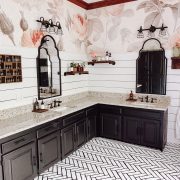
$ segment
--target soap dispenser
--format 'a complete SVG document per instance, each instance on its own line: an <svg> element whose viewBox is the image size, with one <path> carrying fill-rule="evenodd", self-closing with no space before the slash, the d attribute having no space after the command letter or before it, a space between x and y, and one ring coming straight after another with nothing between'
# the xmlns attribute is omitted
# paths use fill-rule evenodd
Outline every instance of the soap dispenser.
<svg viewBox="0 0 180 180"><path fill-rule="evenodd" d="M39 103L36 97L36 101L34 103L34 110L38 110L39 108Z"/></svg>
<svg viewBox="0 0 180 180"><path fill-rule="evenodd" d="M42 99L41 105L41 109L45 109L45 105L43 100Z"/></svg>
<svg viewBox="0 0 180 180"><path fill-rule="evenodd" d="M133 91L131 89L131 93L129 95L129 99L132 100L134 99Z"/></svg>

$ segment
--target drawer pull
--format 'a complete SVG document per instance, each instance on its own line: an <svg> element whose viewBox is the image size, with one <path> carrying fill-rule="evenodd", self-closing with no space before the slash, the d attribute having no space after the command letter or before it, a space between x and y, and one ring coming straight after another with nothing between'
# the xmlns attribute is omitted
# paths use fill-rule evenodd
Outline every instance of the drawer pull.
<svg viewBox="0 0 180 180"><path fill-rule="evenodd" d="M25 141L26 139L23 138L14 142L16 145Z"/></svg>

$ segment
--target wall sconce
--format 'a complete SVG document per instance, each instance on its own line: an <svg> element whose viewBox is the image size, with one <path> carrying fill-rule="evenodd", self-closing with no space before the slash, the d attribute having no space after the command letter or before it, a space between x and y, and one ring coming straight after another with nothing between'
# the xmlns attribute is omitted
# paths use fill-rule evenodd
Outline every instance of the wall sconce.
<svg viewBox="0 0 180 180"><path fill-rule="evenodd" d="M137 38L144 38L143 30L144 31L148 31L148 37L155 37L155 32L158 28L159 30L159 36L161 37L166 36L167 33L166 28L169 28L166 26L164 26L163 23L161 27L156 27L151 25L151 27L147 29L143 29L141 25L140 29L138 31Z"/></svg>
<svg viewBox="0 0 180 180"><path fill-rule="evenodd" d="M63 35L63 33L61 25L59 21L58 21L54 24L52 20L53 19L49 19L49 21L43 19L45 18L41 17L40 18L39 20L35 20L40 23L41 23L40 31L47 32L51 34L54 34Z"/></svg>

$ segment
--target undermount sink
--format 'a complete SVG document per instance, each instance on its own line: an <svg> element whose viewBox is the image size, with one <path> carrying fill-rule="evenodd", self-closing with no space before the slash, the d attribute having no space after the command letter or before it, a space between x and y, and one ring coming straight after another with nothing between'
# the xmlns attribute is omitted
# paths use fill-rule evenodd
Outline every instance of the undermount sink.
<svg viewBox="0 0 180 180"><path fill-rule="evenodd" d="M70 107L65 106L62 106L54 108L51 109L52 111L61 112L66 110Z"/></svg>
<svg viewBox="0 0 180 180"><path fill-rule="evenodd" d="M51 109L52 111L61 112L66 111L66 110L71 108L75 108L77 106L59 106L61 107L56 107Z"/></svg>
<svg viewBox="0 0 180 180"><path fill-rule="evenodd" d="M155 104L143 102L135 102L131 104L134 104L132 105L140 106L151 107L155 107L157 105Z"/></svg>

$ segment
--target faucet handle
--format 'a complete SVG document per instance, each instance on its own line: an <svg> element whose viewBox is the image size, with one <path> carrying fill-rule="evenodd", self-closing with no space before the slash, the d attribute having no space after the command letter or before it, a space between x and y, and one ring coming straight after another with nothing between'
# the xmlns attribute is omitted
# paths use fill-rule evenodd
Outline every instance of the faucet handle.
<svg viewBox="0 0 180 180"><path fill-rule="evenodd" d="M59 100L56 101L58 104L59 107L61 102L62 103L63 102Z"/></svg>
<svg viewBox="0 0 180 180"><path fill-rule="evenodd" d="M157 100L157 98L151 98L151 103L154 103L154 100Z"/></svg>
<svg viewBox="0 0 180 180"><path fill-rule="evenodd" d="M149 97L148 94L145 98L147 103L149 102Z"/></svg>
<svg viewBox="0 0 180 180"><path fill-rule="evenodd" d="M143 97L139 97L137 98L141 100L142 103L143 101Z"/></svg>

